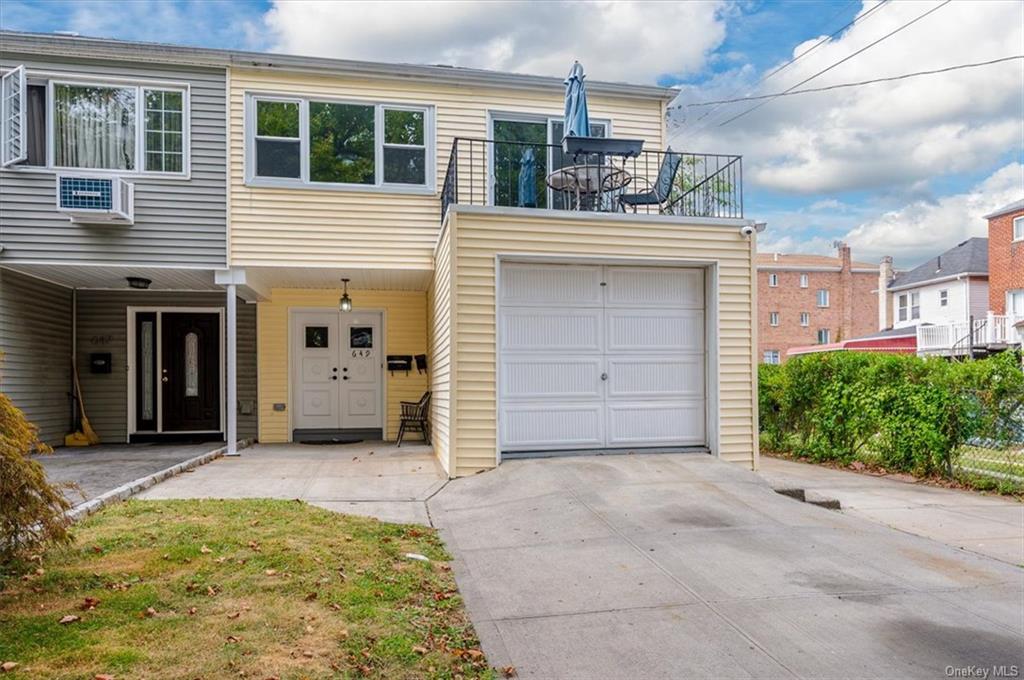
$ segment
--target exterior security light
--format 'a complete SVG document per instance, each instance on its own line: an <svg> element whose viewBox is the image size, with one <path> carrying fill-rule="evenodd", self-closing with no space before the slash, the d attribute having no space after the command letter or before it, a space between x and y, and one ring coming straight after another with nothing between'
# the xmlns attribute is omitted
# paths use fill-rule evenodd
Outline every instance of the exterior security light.
<svg viewBox="0 0 1024 680"><path fill-rule="evenodd" d="M126 277L126 279L130 288L144 290L149 289L152 282L150 279L139 277Z"/></svg>
<svg viewBox="0 0 1024 680"><path fill-rule="evenodd" d="M339 301L339 310L342 312L348 312L352 310L352 301L349 295L348 296L347 286L350 279L344 277L342 280L344 288L343 293Z"/></svg>

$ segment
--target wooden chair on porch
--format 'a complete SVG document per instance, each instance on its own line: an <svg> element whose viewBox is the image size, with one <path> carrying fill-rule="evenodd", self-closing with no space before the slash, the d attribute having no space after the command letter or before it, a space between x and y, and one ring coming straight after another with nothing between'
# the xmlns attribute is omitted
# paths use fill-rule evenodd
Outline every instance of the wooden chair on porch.
<svg viewBox="0 0 1024 680"><path fill-rule="evenodd" d="M426 443L430 445L430 426L428 417L431 392L427 390L418 402L400 402L400 424L397 442L397 447L401 446L406 431L416 431L421 432Z"/></svg>

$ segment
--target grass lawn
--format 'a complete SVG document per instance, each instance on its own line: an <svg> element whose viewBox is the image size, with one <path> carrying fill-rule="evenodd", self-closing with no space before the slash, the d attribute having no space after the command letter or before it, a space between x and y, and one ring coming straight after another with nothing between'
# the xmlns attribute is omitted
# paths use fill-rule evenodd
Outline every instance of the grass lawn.
<svg viewBox="0 0 1024 680"><path fill-rule="evenodd" d="M415 678L496 677L483 656L456 589L443 545L433 530L341 515L294 501L247 500L207 501L131 501L110 507L77 526L75 546L47 554L34 572L0 582L0 661L19 664L3 678L204 678ZM430 562L408 559L404 553L424 554Z"/></svg>

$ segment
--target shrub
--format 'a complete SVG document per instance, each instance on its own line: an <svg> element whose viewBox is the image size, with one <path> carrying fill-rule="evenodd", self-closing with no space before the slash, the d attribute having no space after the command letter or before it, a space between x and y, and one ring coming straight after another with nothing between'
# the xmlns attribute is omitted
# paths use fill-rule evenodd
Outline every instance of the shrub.
<svg viewBox="0 0 1024 680"><path fill-rule="evenodd" d="M0 567L8 567L16 560L47 544L69 543L68 522L65 513L72 506L64 497L59 488L47 483L43 466L29 457L32 452L50 453L50 448L38 440L36 428L27 421L22 411L15 407L7 396L0 392Z"/></svg>

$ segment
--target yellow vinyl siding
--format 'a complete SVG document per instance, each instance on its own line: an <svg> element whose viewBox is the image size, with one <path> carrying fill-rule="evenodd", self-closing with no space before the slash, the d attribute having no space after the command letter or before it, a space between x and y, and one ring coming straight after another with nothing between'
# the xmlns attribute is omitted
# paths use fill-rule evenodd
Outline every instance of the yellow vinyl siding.
<svg viewBox="0 0 1024 680"><path fill-rule="evenodd" d="M435 106L437 192L442 188L454 137L486 138L488 112L563 115L563 94L560 88L537 90L440 84L422 80L374 80L251 69L231 68L229 133L230 139L230 265L235 266L327 266L334 267L431 269L440 223L440 207L437 194L432 195L311 188L270 188L245 185L245 93L272 93L339 98L346 100ZM664 136L663 102L659 100L591 95L589 99L590 117L611 120L614 136L644 138L648 149L662 149ZM474 165L482 164L473 177L477 196L482 198L485 185L482 160L474 157ZM460 173L460 185L466 185L470 179L468 170Z"/></svg>
<svg viewBox="0 0 1024 680"><path fill-rule="evenodd" d="M336 310L341 290L273 289L269 301L259 303L257 312L258 354L259 438L261 442L285 442L289 440L289 412L293 406L289 396L289 308L322 308ZM357 309L383 310L386 329L386 353L412 355L427 353L427 320L426 297L425 292L349 290ZM428 375L419 373L414 368L410 373L385 371L387 406L385 437L390 440L397 437L400 401L418 401L428 384ZM287 403L287 411L281 412L272 410L275 403Z"/></svg>
<svg viewBox="0 0 1024 680"><path fill-rule="evenodd" d="M450 212L448 226L451 231L450 255L454 257L453 289L459 303L454 308L452 350L458 357L452 379L454 424L450 466L452 476L462 476L495 466L496 451L496 361L495 292L496 256L513 254L573 257L637 258L717 262L719 275L719 454L723 459L754 465L756 435L753 340L752 241L741 236L738 227L685 224L680 219L635 219L629 214L617 219L598 219L593 216L553 215L523 210L514 215L459 211Z"/></svg>
<svg viewBox="0 0 1024 680"><path fill-rule="evenodd" d="M432 391L431 408L432 443L436 454L445 470L452 472L451 464L452 434L450 430L452 386L451 382L453 361L451 343L452 292L451 283L452 274L450 244L450 231L444 230L436 248L434 277L428 293L429 328L430 336L430 387Z"/></svg>

